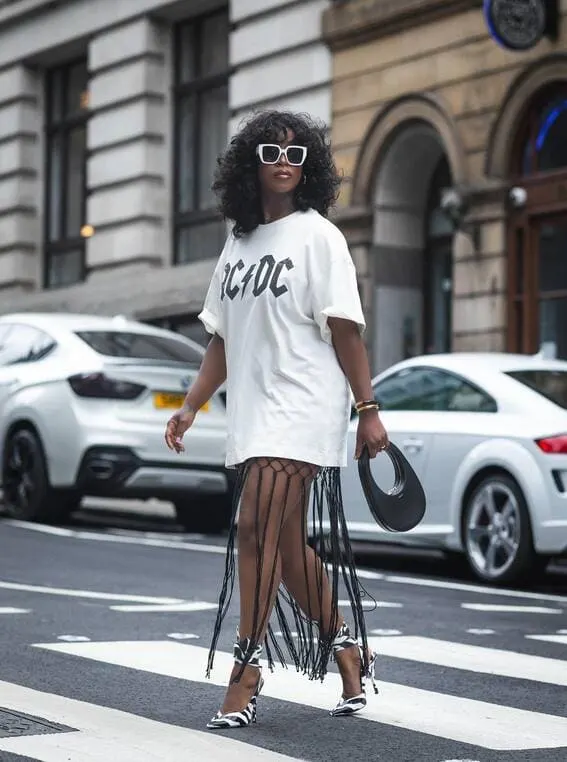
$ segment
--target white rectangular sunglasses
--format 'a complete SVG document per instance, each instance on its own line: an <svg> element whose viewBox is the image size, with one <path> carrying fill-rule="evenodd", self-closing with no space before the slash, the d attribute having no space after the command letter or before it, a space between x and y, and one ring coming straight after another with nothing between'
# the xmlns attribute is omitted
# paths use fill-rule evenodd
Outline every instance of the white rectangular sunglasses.
<svg viewBox="0 0 567 762"><path fill-rule="evenodd" d="M290 145L284 148L277 144L259 144L257 147L257 154L260 160L264 164L269 164L273 165L278 163L282 155L285 155L288 164L292 166L301 166L305 161L307 154L307 148L303 146Z"/></svg>

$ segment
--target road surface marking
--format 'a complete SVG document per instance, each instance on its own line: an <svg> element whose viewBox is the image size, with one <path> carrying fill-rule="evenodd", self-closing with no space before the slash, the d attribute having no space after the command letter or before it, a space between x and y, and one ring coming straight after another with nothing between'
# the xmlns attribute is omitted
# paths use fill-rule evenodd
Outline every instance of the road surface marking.
<svg viewBox="0 0 567 762"><path fill-rule="evenodd" d="M567 686L567 675L566 662L562 660L520 653L511 651L453 642L418 636L401 636L403 637L369 639L369 644L377 649L380 655L440 666L499 676L528 680L562 686Z"/></svg>
<svg viewBox="0 0 567 762"><path fill-rule="evenodd" d="M5 751L42 762L140 762L185 762L192 759L210 762L248 762L252 758L261 762L298 762L298 760L211 732L193 730L148 719L132 714L33 690L9 683L0 682L0 694L3 707L75 728L77 732L67 732L42 735L0 738L0 759ZM180 708L179 719L183 722L183 712Z"/></svg>
<svg viewBox="0 0 567 762"><path fill-rule="evenodd" d="M370 634L381 636L390 636L401 635L402 633L401 631L393 629L372 629Z"/></svg>
<svg viewBox="0 0 567 762"><path fill-rule="evenodd" d="M357 576L362 579L381 580L384 578L384 574L364 569L357 569Z"/></svg>
<svg viewBox="0 0 567 762"><path fill-rule="evenodd" d="M30 613L31 611L30 609L26 609L10 607L0 607L0 614L19 614Z"/></svg>
<svg viewBox="0 0 567 762"><path fill-rule="evenodd" d="M12 519L4 519L3 524L31 531L84 540L147 546L151 547L176 549L190 551L226 555L226 546L165 540L157 540L135 537L119 536L93 532L89 532L50 527ZM452 582L448 580L437 580L417 578L409 576L386 574L364 569L357 569L357 574L361 579L380 580L398 584L413 586L456 590L493 596L519 598L567 603L567 596L504 589L464 583Z"/></svg>
<svg viewBox="0 0 567 762"><path fill-rule="evenodd" d="M129 601L135 603L153 604L166 605L171 604L184 603L183 599L171 598L152 597L137 595L108 593L33 585L0 581L0 589L4 589L16 591L87 599L115 601Z"/></svg>
<svg viewBox="0 0 567 762"><path fill-rule="evenodd" d="M368 611L372 611L378 608L402 608L404 604L393 602L383 601L363 600L362 602L363 610ZM351 607L351 603L350 600L339 600L337 604L341 607Z"/></svg>
<svg viewBox="0 0 567 762"><path fill-rule="evenodd" d="M543 594L532 592L525 592L517 590L511 590L494 587L452 582L448 580L435 580L424 578L416 578L408 576L383 574L383 581L412 586L437 588L464 591L468 593L476 593L493 596L531 599L541 601L552 601L560 603L567 603L567 597L558 595L548 594Z"/></svg>
<svg viewBox="0 0 567 762"><path fill-rule="evenodd" d="M529 639L547 642L561 644L567 644L567 634L551 634L547 635L526 635L525 638Z"/></svg>
<svg viewBox="0 0 567 762"><path fill-rule="evenodd" d="M197 602L185 602L163 605L113 605L109 607L111 610L131 613L162 613L185 612L193 612L211 610L219 608L217 603Z"/></svg>
<svg viewBox="0 0 567 762"><path fill-rule="evenodd" d="M166 636L176 640L197 639L201 639L199 635L191 633L171 633Z"/></svg>
<svg viewBox="0 0 567 762"><path fill-rule="evenodd" d="M90 641L90 638L85 636L69 635L62 635L57 637L57 639L66 642L86 642Z"/></svg>
<svg viewBox="0 0 567 762"><path fill-rule="evenodd" d="M461 607L465 609L477 611L488 612L513 613L536 614L561 614L564 612L560 609L555 609L547 607L533 606L508 605L492 604L470 603L462 603Z"/></svg>
<svg viewBox="0 0 567 762"><path fill-rule="evenodd" d="M381 693L379 697L372 696L367 707L359 716L362 720L380 723L497 751L567 747L567 718L535 712L380 681ZM234 663L232 654L217 651L211 681L205 678L208 648L168 641L146 642L125 642L103 642L83 644L35 644L39 648L184 680L225 686ZM329 673L323 683L302 678L292 669L278 669L268 674L262 695L327 711L335 705L343 687L339 674ZM264 710L259 700L260 721Z"/></svg>
<svg viewBox="0 0 567 762"><path fill-rule="evenodd" d="M78 530L72 530L52 527L9 519L3 520L3 524L42 533L63 537L92 541L138 545L162 548L168 548L220 554L226 555L226 545L209 545L198 543L152 539L114 535Z"/></svg>
<svg viewBox="0 0 567 762"><path fill-rule="evenodd" d="M50 527L12 519L4 519L2 524L37 532L78 539L105 542L118 543L185 550L225 555L226 551L225 545L215 545L166 540L156 540L137 537L117 536L100 533ZM385 574L365 569L357 569L358 576L362 579L382 580L394 583L406 585L458 590L502 597L509 597L563 602L567 604L567 596L510 590L470 584L453 582L446 580L436 580L416 578L409 576Z"/></svg>
<svg viewBox="0 0 567 762"><path fill-rule="evenodd" d="M495 631L491 629L487 629L469 628L471 629L467 629L467 633L475 635L486 635L495 634Z"/></svg>

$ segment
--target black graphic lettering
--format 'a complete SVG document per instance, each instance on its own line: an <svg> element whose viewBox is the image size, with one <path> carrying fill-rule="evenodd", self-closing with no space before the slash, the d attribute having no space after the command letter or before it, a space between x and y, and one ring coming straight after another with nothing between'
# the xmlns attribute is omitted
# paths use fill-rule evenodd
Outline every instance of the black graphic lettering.
<svg viewBox="0 0 567 762"><path fill-rule="evenodd" d="M233 286L232 282L235 272L244 268L244 263L240 259L232 268L226 284L226 294L232 301L236 296L240 290L238 285Z"/></svg>
<svg viewBox="0 0 567 762"><path fill-rule="evenodd" d="M224 275L221 286L221 301L223 301L225 297L225 289L226 283L230 273L231 268L229 263L228 262L225 266L224 271Z"/></svg>
<svg viewBox="0 0 567 762"><path fill-rule="evenodd" d="M248 285L253 282L252 292L254 297L258 297L269 288L274 297L278 298L289 291L288 285L280 281L284 270L293 270L295 265L289 257L276 262L272 255L264 255L259 262L246 266L243 261L239 260L233 265L229 262L225 264L221 287L221 302L227 297L233 301L240 292L241 300L248 291Z"/></svg>
<svg viewBox="0 0 567 762"><path fill-rule="evenodd" d="M242 279L242 283L241 298L243 298L248 284L252 278L252 276L256 267L256 264L252 264L249 268L246 273Z"/></svg>
<svg viewBox="0 0 567 762"><path fill-rule="evenodd" d="M254 282L253 293L256 298L264 292L267 287L275 265L275 258L271 255L265 255L261 258Z"/></svg>
<svg viewBox="0 0 567 762"><path fill-rule="evenodd" d="M286 259L279 261L275 267L270 284L270 289L276 298L282 295L288 291L288 288L286 284L278 285L278 281L284 266L285 266L288 271L294 268L294 264L290 258L286 258Z"/></svg>

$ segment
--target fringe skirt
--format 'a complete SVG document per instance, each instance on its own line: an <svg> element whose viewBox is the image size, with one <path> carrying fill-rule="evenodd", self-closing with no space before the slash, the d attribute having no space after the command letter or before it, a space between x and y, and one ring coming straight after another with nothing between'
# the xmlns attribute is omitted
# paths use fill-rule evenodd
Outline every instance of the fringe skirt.
<svg viewBox="0 0 567 762"><path fill-rule="evenodd" d="M358 581L342 503L339 467L319 467L303 462L279 458L257 457L238 465L226 557L225 570L207 666L207 677L211 672L223 621L229 609L237 573L236 533L246 533L248 554L255 547L255 589L246 591L252 609L251 632L239 633L242 638L250 638L250 655L258 644L264 646L269 668L273 670L276 659L285 667L291 662L297 670L313 680L324 680L332 653L333 641L342 621L342 616L361 645L365 667L367 659L367 637L361 599L368 595ZM286 532L295 520L297 542L285 542ZM350 611L339 612L339 592L348 599ZM286 584L286 570L293 570L294 585Z"/></svg>

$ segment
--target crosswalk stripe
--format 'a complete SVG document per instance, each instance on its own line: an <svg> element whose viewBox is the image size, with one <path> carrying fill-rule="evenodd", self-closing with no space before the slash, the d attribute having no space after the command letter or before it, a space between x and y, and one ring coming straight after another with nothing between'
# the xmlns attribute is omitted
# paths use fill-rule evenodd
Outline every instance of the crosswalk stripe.
<svg viewBox="0 0 567 762"><path fill-rule="evenodd" d="M1 752L9 752L43 762L108 762L114 760L121 762L185 762L189 759L204 760L208 762L248 762L252 757L262 762L298 762L296 759L254 746L239 740L204 731L198 731L143 718L132 714L30 689L6 682L0 682L0 699L3 707L71 727L78 731L31 736L0 737L0 759L4 757Z"/></svg>
<svg viewBox="0 0 567 762"><path fill-rule="evenodd" d="M418 636L369 638L369 643L380 655L482 673L548 683L560 686L567 686L567 664L563 660L520 653L511 651L453 642Z"/></svg>
<svg viewBox="0 0 567 762"><path fill-rule="evenodd" d="M371 696L368 706L360 716L368 721L386 724L492 750L505 751L567 747L567 718L529 711L380 681L381 693L378 697ZM167 641L129 641L76 644L35 644L40 648L175 678L198 682L209 682L204 678L207 648ZM273 698L326 710L334 706L341 692L341 682L338 674L330 673L323 683L309 681L296 674L294 670L277 669L267 680L262 694ZM218 651L211 680L214 685L225 685L233 663L232 655ZM259 710L260 718L262 710L260 701Z"/></svg>
<svg viewBox="0 0 567 762"><path fill-rule="evenodd" d="M547 642L567 645L567 634L547 634L545 635L526 635L525 638L529 639Z"/></svg>

